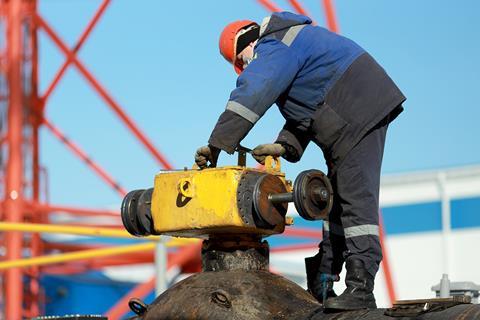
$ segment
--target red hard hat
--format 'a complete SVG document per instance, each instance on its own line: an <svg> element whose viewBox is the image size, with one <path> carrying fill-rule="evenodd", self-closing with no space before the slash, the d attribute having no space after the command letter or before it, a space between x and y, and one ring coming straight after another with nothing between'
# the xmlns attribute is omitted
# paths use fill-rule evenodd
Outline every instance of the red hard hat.
<svg viewBox="0 0 480 320"><path fill-rule="evenodd" d="M243 64L239 64L236 59L237 55L236 48L237 50L237 34L240 30L245 29L252 25L257 25L257 23L253 21L247 20L241 20L230 23L223 30L220 36L219 43L219 47L221 55L230 63L232 63L237 74L240 74L243 70Z"/></svg>

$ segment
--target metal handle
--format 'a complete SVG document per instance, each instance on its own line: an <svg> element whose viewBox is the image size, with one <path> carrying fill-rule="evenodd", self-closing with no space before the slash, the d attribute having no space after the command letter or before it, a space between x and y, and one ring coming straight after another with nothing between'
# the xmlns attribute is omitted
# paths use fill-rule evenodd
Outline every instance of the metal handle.
<svg viewBox="0 0 480 320"><path fill-rule="evenodd" d="M267 156L265 159L265 170L267 171L276 172L280 172L281 170L281 165L279 157Z"/></svg>
<svg viewBox="0 0 480 320"><path fill-rule="evenodd" d="M180 194L186 198L193 198L194 194L194 190L193 185L190 180L191 179L186 178L179 180L177 187Z"/></svg>

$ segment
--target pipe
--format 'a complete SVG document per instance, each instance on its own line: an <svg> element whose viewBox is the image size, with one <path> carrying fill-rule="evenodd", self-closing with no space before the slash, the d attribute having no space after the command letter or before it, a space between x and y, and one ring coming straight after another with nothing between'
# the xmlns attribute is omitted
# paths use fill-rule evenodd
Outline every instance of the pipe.
<svg viewBox="0 0 480 320"><path fill-rule="evenodd" d="M164 292L167 288L167 249L164 241L161 240L156 243L154 258L155 266L155 275L156 279L155 286L155 292L157 296Z"/></svg>
<svg viewBox="0 0 480 320"><path fill-rule="evenodd" d="M39 224L27 223L18 223L0 222L0 231L12 231L31 232L35 232L61 234L71 234L88 236L103 237L126 238L135 238L128 233L128 232L124 230L116 229L88 227L82 227L62 225ZM154 240L155 242L156 237L147 237L142 239Z"/></svg>
<svg viewBox="0 0 480 320"><path fill-rule="evenodd" d="M311 238L320 241L322 238L322 232L323 231L312 228L287 227L282 235L284 236L291 237Z"/></svg>
<svg viewBox="0 0 480 320"><path fill-rule="evenodd" d="M93 17L90 21L86 28L71 51L71 55L67 56L66 60L55 76L53 81L51 82L42 98L41 99L43 103L43 108L45 107L45 103L61 79L65 72L67 68L72 62L72 57L76 55L81 48L93 29L96 25L107 8L111 1L112 0L104 0Z"/></svg>
<svg viewBox="0 0 480 320"><path fill-rule="evenodd" d="M21 222L23 218L23 158L22 154L23 142L23 106L22 101L23 97L22 66L22 0L10 0L7 6L7 46L6 46L8 66L7 72L9 96L8 113L8 156L6 172L4 217L7 222ZM5 307L5 318L11 320L20 320L22 316L23 293L22 278L22 271L18 268L8 269L4 278L5 282L5 297L8 302ZM16 231L7 233L5 237L7 260L16 260L22 256L23 240L23 235Z"/></svg>
<svg viewBox="0 0 480 320"><path fill-rule="evenodd" d="M15 268L37 266L50 264L54 264L71 261L85 260L112 255L122 254L147 250L154 250L156 243L142 243L139 244L115 247L96 249L80 251L81 252L75 252L59 254L43 256L0 262L0 270L10 269Z"/></svg>
<svg viewBox="0 0 480 320"><path fill-rule="evenodd" d="M273 203L278 203L293 202L293 193L291 192L287 193L269 194L268 196L268 200Z"/></svg>
<svg viewBox="0 0 480 320"><path fill-rule="evenodd" d="M314 22L311 16L303 7L297 0L288 0L288 1L293 8L294 8L297 13L311 18L312 20L312 24L315 25L317 25L316 24L315 20Z"/></svg>
<svg viewBox="0 0 480 320"><path fill-rule="evenodd" d="M38 213L43 214L55 212L63 212L68 213L73 215L86 216L106 216L118 218L121 218L119 211L109 210L99 210L86 208L74 207L70 207L55 205L51 205L43 203L32 203L28 205L30 205L33 211L35 211Z"/></svg>
<svg viewBox="0 0 480 320"><path fill-rule="evenodd" d="M40 140L39 133L42 115L40 101L38 95L38 81L39 77L38 60L38 40L37 27L33 20L29 18L28 23L28 30L30 34L31 62L32 67L31 74L31 106L32 110L29 115L32 129L32 161L31 165L32 173L32 200L37 203L40 199ZM29 317L35 317L41 314L40 302L43 291L40 284L40 270L38 266L34 266L29 270L31 273L29 287L31 297L28 308L30 313ZM35 233L31 235L30 251L32 257L43 255L43 242L39 233ZM32 218L32 222L39 223L46 221L45 216L33 214ZM37 1L30 1L30 10L37 13Z"/></svg>
<svg viewBox="0 0 480 320"><path fill-rule="evenodd" d="M261 5L269 11L274 12L279 12L283 10L276 5L276 4L269 0L257 0Z"/></svg>
<svg viewBox="0 0 480 320"><path fill-rule="evenodd" d="M29 223L16 223L0 222L0 231L11 231L34 232L60 234L71 234L88 236L101 237L124 238L153 241L155 242L159 241L159 236L154 236L144 237L140 238L130 235L127 231L119 229L71 226L63 225L35 224ZM182 238L172 238L167 242L167 246L172 247L180 246L198 242L198 239Z"/></svg>
<svg viewBox="0 0 480 320"><path fill-rule="evenodd" d="M173 168L167 159L158 151L147 137L131 119L114 99L110 96L106 90L95 78L81 62L73 55L72 61L78 70L108 105L122 121L133 134L143 145L160 164L164 169L171 170ZM71 51L42 17L36 14L36 21L43 29L52 40L67 57L71 55Z"/></svg>
<svg viewBox="0 0 480 320"><path fill-rule="evenodd" d="M79 147L64 135L61 131L45 118L43 118L43 123L52 133L56 137L63 143L77 156L82 160L105 182L110 186L123 198L128 192L122 187L102 168L97 164Z"/></svg>
<svg viewBox="0 0 480 320"><path fill-rule="evenodd" d="M389 260L389 256L387 246L384 228L383 217L382 211L379 209L379 238L382 251L383 260L382 258L382 264L387 290L391 305L395 303L396 299L396 295L391 268Z"/></svg>
<svg viewBox="0 0 480 320"><path fill-rule="evenodd" d="M334 6L332 2L332 0L323 0L323 5L324 7L326 20L328 29L333 32L338 33L339 33L339 28L337 23L335 11Z"/></svg>
<svg viewBox="0 0 480 320"><path fill-rule="evenodd" d="M445 172L439 172L437 178L437 183L441 201L442 233L442 242L443 248L442 253L443 261L443 274L449 274L452 272L451 261L451 220L451 208L450 197L448 193L447 186L447 178Z"/></svg>

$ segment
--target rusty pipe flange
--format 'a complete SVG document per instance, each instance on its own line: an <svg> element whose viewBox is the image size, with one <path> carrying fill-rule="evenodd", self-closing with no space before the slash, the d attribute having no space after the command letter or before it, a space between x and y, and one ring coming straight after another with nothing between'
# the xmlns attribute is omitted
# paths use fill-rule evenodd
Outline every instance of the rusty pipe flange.
<svg viewBox="0 0 480 320"><path fill-rule="evenodd" d="M124 227L129 233L135 236L147 236L153 234L153 222L150 207L153 190L153 188L145 190L143 189L130 191L122 201L121 210L121 216Z"/></svg>
<svg viewBox="0 0 480 320"><path fill-rule="evenodd" d="M144 236L148 236L154 234L153 221L151 210L151 204L153 192L153 187L144 191L140 196L138 200L137 207L137 217L139 224L140 231Z"/></svg>
<svg viewBox="0 0 480 320"><path fill-rule="evenodd" d="M283 181L277 176L269 174L266 174L259 177L255 184L253 192L253 200L256 224L260 227L271 229L275 228L278 225L284 223L286 214L288 209L288 202L274 202L270 201L269 196L272 194L282 194L288 191Z"/></svg>
<svg viewBox="0 0 480 320"><path fill-rule="evenodd" d="M267 241L262 241L260 237L249 237L245 235L237 235L226 234L224 235L217 235L206 240L204 240L201 253L202 257L202 271L228 271L241 270L268 270L269 266L269 246Z"/></svg>
<svg viewBox="0 0 480 320"><path fill-rule="evenodd" d="M301 217L307 220L316 220L327 219L333 204L333 189L327 176L322 171L314 169L301 172L296 178L294 183L293 198L296 209Z"/></svg>
<svg viewBox="0 0 480 320"><path fill-rule="evenodd" d="M121 214L122 222L126 230L131 234L135 236L141 236L138 226L137 213L137 203L140 196L145 190L142 189L138 190L134 190L129 192L124 198L121 205Z"/></svg>

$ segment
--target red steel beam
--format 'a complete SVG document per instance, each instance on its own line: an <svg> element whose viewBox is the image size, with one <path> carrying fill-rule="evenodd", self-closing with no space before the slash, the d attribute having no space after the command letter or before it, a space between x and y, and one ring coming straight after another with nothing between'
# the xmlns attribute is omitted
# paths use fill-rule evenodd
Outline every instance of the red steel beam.
<svg viewBox="0 0 480 320"><path fill-rule="evenodd" d="M47 213L58 212L63 212L81 216L105 216L116 217L120 218L120 213L116 211L112 210L99 210L86 208L74 207L61 206L57 205L52 205L40 203L33 203L29 205L31 206L32 210L43 214Z"/></svg>
<svg viewBox="0 0 480 320"><path fill-rule="evenodd" d="M118 320L129 311L128 302L133 297L140 298L144 297L150 293L154 289L155 285L155 276L148 280L148 281L137 286L127 294L110 309L106 314L106 318L113 320Z"/></svg>
<svg viewBox="0 0 480 320"><path fill-rule="evenodd" d="M36 24L30 20L28 22L28 29L30 34L31 62L32 67L31 74L31 95L30 100L32 111L29 115L30 117L30 124L32 128L32 161L31 165L32 173L32 200L37 203L40 198L40 179L39 136L39 130L41 122L41 118L40 105L38 97L38 44L37 29ZM34 317L40 315L40 303L42 292L39 282L40 274L40 269L37 265L28 269L31 275L29 291L32 297L29 307L30 317ZM43 242L39 233L32 233L30 247L32 257L39 256L43 254ZM32 217L32 222L39 223L46 222L45 216L34 214ZM32 0L30 8L32 12L37 12L37 2Z"/></svg>
<svg viewBox="0 0 480 320"><path fill-rule="evenodd" d="M336 17L334 6L332 2L332 0L323 0L323 5L328 29L333 32L338 33L339 33L339 29Z"/></svg>
<svg viewBox="0 0 480 320"><path fill-rule="evenodd" d="M396 301L395 285L394 284L393 278L389 261L389 258L387 246L385 239L384 225L383 220L383 215L381 209L379 212L379 235L383 258L382 260L383 272L384 272L386 285L391 305Z"/></svg>
<svg viewBox="0 0 480 320"><path fill-rule="evenodd" d="M272 253L287 252L295 251L300 250L314 249L318 249L318 243L314 243L294 244L290 245L286 245L274 247L270 250Z"/></svg>
<svg viewBox="0 0 480 320"><path fill-rule="evenodd" d="M117 221L120 223L116 224L108 224L104 223L100 224L96 223L84 223L68 222L62 223L62 225L72 227L91 227L108 229L113 230L118 230L123 231L126 229L121 224L121 220ZM96 238L92 238L93 241Z"/></svg>
<svg viewBox="0 0 480 320"><path fill-rule="evenodd" d="M72 264L74 263L66 265L60 264L52 265L48 265L41 268L43 274L65 275L71 275L88 272L89 271L87 266L80 264Z"/></svg>
<svg viewBox="0 0 480 320"><path fill-rule="evenodd" d="M41 268L43 274L68 275L83 273L94 270L102 270L106 267L123 266L129 266L133 265L153 263L153 256L151 257L136 256L132 258L124 256L117 259L107 260L101 259L93 261L90 263L68 263L55 265L51 265Z"/></svg>
<svg viewBox="0 0 480 320"><path fill-rule="evenodd" d="M117 320L121 318L128 311L128 302L131 297L135 297L142 298L152 291L154 289L155 281L155 277L144 283L139 285L132 290L128 293L121 299L111 308L107 311L105 315L111 320ZM202 243L197 243L185 247L175 254L172 258L168 260L168 264L167 268L169 269L175 266L183 265L189 261L195 255L199 254Z"/></svg>
<svg viewBox="0 0 480 320"><path fill-rule="evenodd" d="M77 54L103 14L106 10L108 6L111 2L111 0L104 0L87 26L79 38L75 46L71 50L71 54L67 56L67 59L58 71L53 80L48 87L45 93L41 99L43 103L43 109L45 106L45 104L51 94L63 76L68 67L72 62L73 58Z"/></svg>
<svg viewBox="0 0 480 320"><path fill-rule="evenodd" d="M311 17L314 25L316 24L312 17L311 16L297 0L288 0L288 1L293 8L294 8L296 12L302 15L306 16Z"/></svg>
<svg viewBox="0 0 480 320"><path fill-rule="evenodd" d="M278 12L282 11L282 9L278 7L275 3L269 0L257 0L258 3L264 7L269 11L274 12Z"/></svg>
<svg viewBox="0 0 480 320"><path fill-rule="evenodd" d="M45 242L45 250L48 251L54 250L55 251L70 252L87 250L108 248L108 245L100 244L86 244L84 243L78 244L75 242L68 242L64 243L60 242ZM140 251L133 253L126 253L108 256L100 257L95 258L95 260L118 260L116 259L130 260L131 257L133 261L138 257L153 257L153 251ZM75 262L88 263L94 263L97 261L89 260L77 260L79 261L63 262L62 263L74 264Z"/></svg>
<svg viewBox="0 0 480 320"><path fill-rule="evenodd" d="M288 227L287 227L282 235L284 236L291 237L295 237L310 238L321 241L322 237L322 231L317 229L309 228Z"/></svg>
<svg viewBox="0 0 480 320"><path fill-rule="evenodd" d="M80 261L75 261L59 264L63 267L67 267L70 266L76 268L81 267L85 270L92 269L100 269L105 267L123 265L154 263L154 253L151 251L143 251L141 252L122 254L113 256L99 257L92 259ZM88 245L68 244L54 242L48 243L45 243L45 251L58 250L65 252L70 252L86 250L106 248L108 246L100 245ZM56 273L62 273L63 270L58 270L56 266L48 269ZM169 251L168 256L171 258L175 254ZM46 269L48 267L43 267L42 270Z"/></svg>
<svg viewBox="0 0 480 320"><path fill-rule="evenodd" d="M97 164L78 146L64 135L61 131L45 118L43 118L43 123L52 133L56 137L63 143L77 156L87 164L98 176L118 193L122 197L126 195L127 191L122 187L102 168Z"/></svg>
<svg viewBox="0 0 480 320"><path fill-rule="evenodd" d="M7 71L9 95L8 114L8 156L6 172L5 199L5 220L9 222L22 222L23 218L23 159L22 155L23 139L22 133L23 129L23 106L22 101L23 97L22 68L22 0L10 0L8 4L7 21L7 51L8 67ZM20 320L22 316L23 290L22 281L22 272L20 268L12 268L5 273L5 296L7 303L5 303L5 318L11 320ZM21 232L7 232L5 238L7 251L5 256L9 260L14 260L22 258L23 236Z"/></svg>
<svg viewBox="0 0 480 320"><path fill-rule="evenodd" d="M72 56L72 62L78 70L103 99L107 104L123 122L134 135L146 148L159 163L164 168L168 170L173 169L173 168L166 158L158 151L146 136L130 118L120 106L106 90L77 58L44 19L40 16L36 14L36 20L38 24L47 34L52 40L67 57Z"/></svg>
<svg viewBox="0 0 480 320"><path fill-rule="evenodd" d="M109 217L120 218L120 212L113 210L106 210L108 209L101 210L86 208L65 206L46 204L48 203L34 202L24 202L25 210L34 212L34 214L41 214L42 217L49 213L62 212L68 213L73 215L86 216L105 216ZM4 202L0 201L0 207L4 205Z"/></svg>

